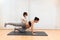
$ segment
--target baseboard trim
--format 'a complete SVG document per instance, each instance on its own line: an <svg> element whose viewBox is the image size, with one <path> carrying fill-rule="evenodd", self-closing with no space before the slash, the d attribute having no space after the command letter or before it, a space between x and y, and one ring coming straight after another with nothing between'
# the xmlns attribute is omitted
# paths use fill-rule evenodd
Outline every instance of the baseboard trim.
<svg viewBox="0 0 60 40"><path fill-rule="evenodd" d="M36 30L60 30L60 29L33 29ZM1 28L0 30L15 30L13 29L8 29L4 28L6 29Z"/></svg>

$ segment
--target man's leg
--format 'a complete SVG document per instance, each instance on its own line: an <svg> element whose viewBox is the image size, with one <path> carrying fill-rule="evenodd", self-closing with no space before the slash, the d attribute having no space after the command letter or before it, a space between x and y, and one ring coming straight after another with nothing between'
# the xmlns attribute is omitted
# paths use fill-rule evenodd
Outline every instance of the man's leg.
<svg viewBox="0 0 60 40"><path fill-rule="evenodd" d="M21 24L23 23L5 23L4 27L6 27L8 25L19 26L23 25Z"/></svg>
<svg viewBox="0 0 60 40"><path fill-rule="evenodd" d="M22 24L22 28L18 29L20 33L21 31L22 33L26 32L26 25L24 24Z"/></svg>
<svg viewBox="0 0 60 40"><path fill-rule="evenodd" d="M8 25L12 25L12 23L5 23L4 27L6 27Z"/></svg>
<svg viewBox="0 0 60 40"><path fill-rule="evenodd" d="M27 32L25 31L26 29L21 28L17 30L22 33Z"/></svg>
<svg viewBox="0 0 60 40"><path fill-rule="evenodd" d="M4 27L5 26L6 27L8 25L19 26L23 27L17 30L20 32L25 32L26 28L25 29L26 25L23 23L5 23Z"/></svg>

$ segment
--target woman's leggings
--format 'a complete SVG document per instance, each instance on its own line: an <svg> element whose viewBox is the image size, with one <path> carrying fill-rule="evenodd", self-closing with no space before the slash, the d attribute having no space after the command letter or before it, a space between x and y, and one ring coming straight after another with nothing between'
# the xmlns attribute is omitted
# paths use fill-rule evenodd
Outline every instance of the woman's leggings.
<svg viewBox="0 0 60 40"><path fill-rule="evenodd" d="M21 29L17 29L21 32L25 32L26 28L26 25L23 23L5 23L4 27L5 26L6 27L8 25L19 26L23 27Z"/></svg>

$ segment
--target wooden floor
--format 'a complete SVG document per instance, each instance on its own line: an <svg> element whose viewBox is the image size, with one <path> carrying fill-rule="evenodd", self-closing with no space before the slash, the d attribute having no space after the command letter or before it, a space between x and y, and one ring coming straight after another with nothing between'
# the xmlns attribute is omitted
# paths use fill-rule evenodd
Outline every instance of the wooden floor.
<svg viewBox="0 0 60 40"><path fill-rule="evenodd" d="M37 31L43 31L47 33L49 35L47 36L7 36L7 34L11 31L13 30L0 30L0 40L60 40L60 30L34 30Z"/></svg>

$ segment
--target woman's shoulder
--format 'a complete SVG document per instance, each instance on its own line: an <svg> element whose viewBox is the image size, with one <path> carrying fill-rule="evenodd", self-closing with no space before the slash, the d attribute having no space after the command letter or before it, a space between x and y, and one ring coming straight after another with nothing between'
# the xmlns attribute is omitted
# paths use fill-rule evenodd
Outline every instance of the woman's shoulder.
<svg viewBox="0 0 60 40"><path fill-rule="evenodd" d="M34 21L32 20L29 21L33 24L34 24Z"/></svg>
<svg viewBox="0 0 60 40"><path fill-rule="evenodd" d="M21 18L24 19L23 15Z"/></svg>

